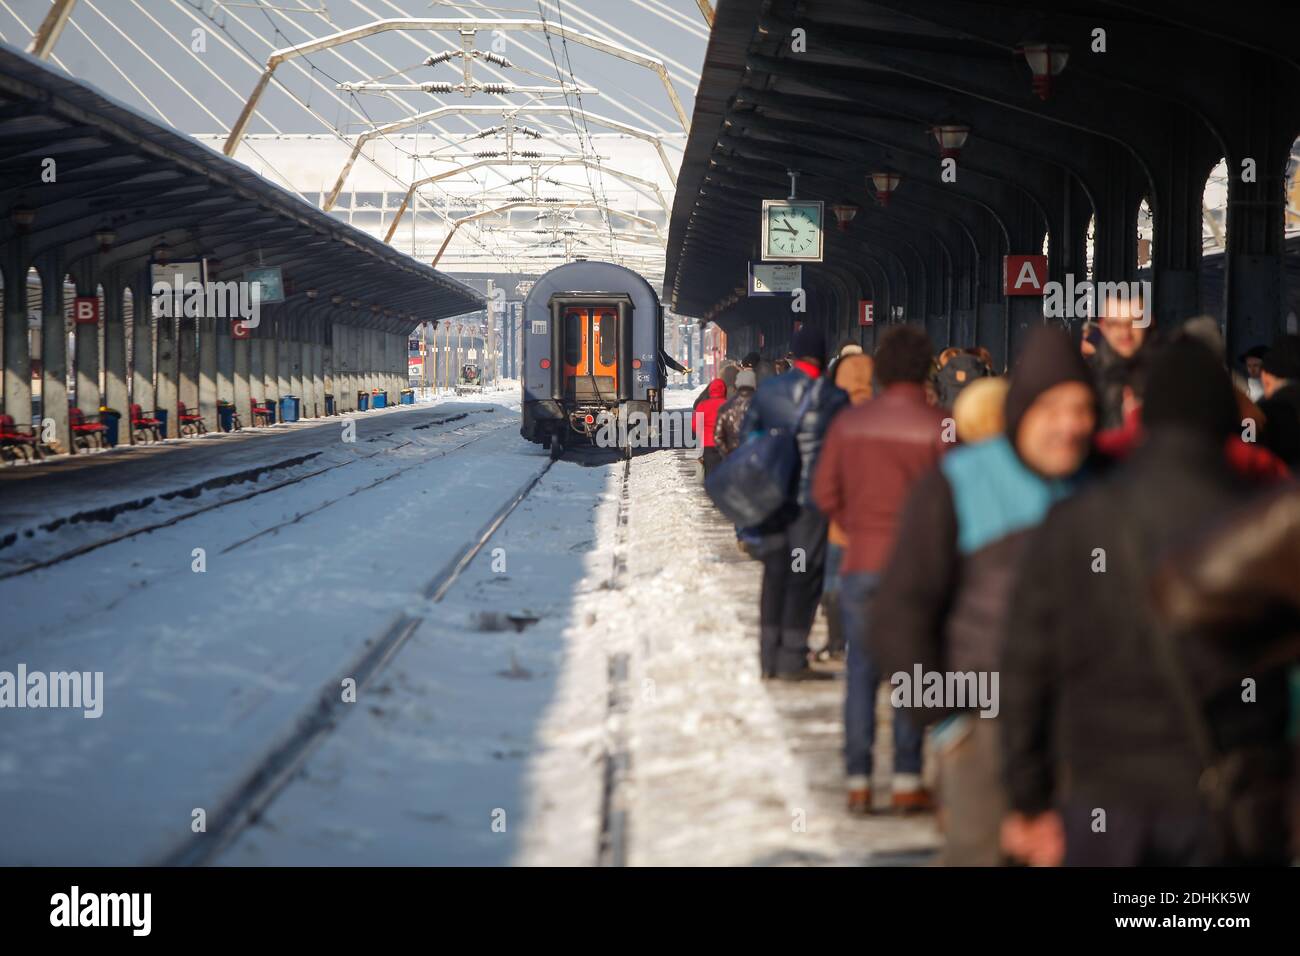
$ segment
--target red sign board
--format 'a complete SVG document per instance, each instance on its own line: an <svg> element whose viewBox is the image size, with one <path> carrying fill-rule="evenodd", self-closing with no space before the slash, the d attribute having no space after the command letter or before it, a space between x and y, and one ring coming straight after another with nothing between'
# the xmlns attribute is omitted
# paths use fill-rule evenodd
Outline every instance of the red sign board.
<svg viewBox="0 0 1300 956"><path fill-rule="evenodd" d="M1047 279L1047 255L1006 255L1003 261L1003 294L1010 296L1042 296Z"/></svg>
<svg viewBox="0 0 1300 956"><path fill-rule="evenodd" d="M870 300L859 300L859 307L858 322L859 326L872 326L874 323L874 303Z"/></svg>
<svg viewBox="0 0 1300 956"><path fill-rule="evenodd" d="M231 331L232 338L237 339L247 339L251 337L251 330L242 319L232 320Z"/></svg>
<svg viewBox="0 0 1300 956"><path fill-rule="evenodd" d="M100 313L98 296L76 296L73 302L73 316L75 324L98 324Z"/></svg>

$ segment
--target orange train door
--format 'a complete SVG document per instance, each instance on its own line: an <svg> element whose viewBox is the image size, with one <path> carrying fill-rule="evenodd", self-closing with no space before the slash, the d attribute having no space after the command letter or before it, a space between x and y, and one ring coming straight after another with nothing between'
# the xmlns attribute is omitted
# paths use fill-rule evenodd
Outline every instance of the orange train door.
<svg viewBox="0 0 1300 956"><path fill-rule="evenodd" d="M564 313L564 375L566 396L576 401L616 403L618 394L618 317L616 309L607 307L567 307Z"/></svg>

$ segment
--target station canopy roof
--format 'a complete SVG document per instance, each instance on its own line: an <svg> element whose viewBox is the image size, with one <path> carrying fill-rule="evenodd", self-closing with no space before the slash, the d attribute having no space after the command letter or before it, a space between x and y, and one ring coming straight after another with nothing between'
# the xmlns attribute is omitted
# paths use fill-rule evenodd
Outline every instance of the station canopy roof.
<svg viewBox="0 0 1300 956"><path fill-rule="evenodd" d="M407 334L415 325L482 309L484 297L470 287L323 212L229 158L13 48L0 44L0 194L4 204L0 224L0 246L14 240L20 227L15 209L34 212L25 233L31 250L63 247L70 262L102 247L100 269L145 262L161 246L171 260L204 257L216 263L209 277L225 281L241 277L244 269L281 266L287 303L306 303L310 289L318 306L333 309L339 320Z"/></svg>

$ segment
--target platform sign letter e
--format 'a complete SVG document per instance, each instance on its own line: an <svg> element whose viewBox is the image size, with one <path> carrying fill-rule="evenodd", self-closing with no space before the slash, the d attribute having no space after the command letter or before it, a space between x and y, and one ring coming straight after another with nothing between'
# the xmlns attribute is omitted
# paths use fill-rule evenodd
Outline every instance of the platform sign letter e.
<svg viewBox="0 0 1300 956"><path fill-rule="evenodd" d="M1043 255L1006 255L1004 259L1003 282L1003 294L1011 296L1042 296L1047 278L1047 257Z"/></svg>
<svg viewBox="0 0 1300 956"><path fill-rule="evenodd" d="M97 296L78 296L74 298L73 308L74 322L78 324L97 324L99 320L99 301Z"/></svg>

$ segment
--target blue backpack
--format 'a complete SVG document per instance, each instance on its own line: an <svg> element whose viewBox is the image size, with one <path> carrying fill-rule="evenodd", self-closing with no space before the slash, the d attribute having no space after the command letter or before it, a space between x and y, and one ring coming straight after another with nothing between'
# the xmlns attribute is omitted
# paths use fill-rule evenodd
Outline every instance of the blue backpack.
<svg viewBox="0 0 1300 956"><path fill-rule="evenodd" d="M792 499L801 466L801 461L794 430L771 429L745 441L712 471L705 483L706 492L720 512L737 527L752 528L762 525ZM801 422L814 392L814 383L810 383L796 415L795 423Z"/></svg>

